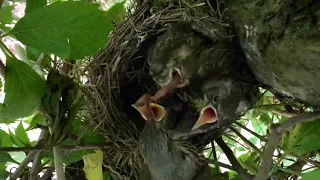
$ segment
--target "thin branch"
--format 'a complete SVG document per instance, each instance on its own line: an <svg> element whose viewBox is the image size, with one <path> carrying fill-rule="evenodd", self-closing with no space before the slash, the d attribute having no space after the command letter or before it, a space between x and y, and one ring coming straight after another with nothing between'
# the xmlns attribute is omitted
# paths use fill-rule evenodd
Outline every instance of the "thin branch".
<svg viewBox="0 0 320 180"><path fill-rule="evenodd" d="M38 153L37 151L31 151L18 167L15 172L11 175L10 176L10 180L15 180L22 174L24 170L27 166L34 158ZM36 147L40 147L41 144L43 144L44 138L48 132L48 130L47 129L43 129L40 134L38 139L37 146L38 144L40 145ZM7 152L9 152L8 150Z"/></svg>
<svg viewBox="0 0 320 180"><path fill-rule="evenodd" d="M245 126L240 123L236 121L235 124L241 128L245 130L258 138L262 141L266 142L268 140L263 136L262 136L255 132L251 130Z"/></svg>
<svg viewBox="0 0 320 180"><path fill-rule="evenodd" d="M33 160L31 169L30 170L29 176L29 180L37 179L37 176L40 170L41 163L41 159L43 154L43 151L38 151ZM37 147L43 147L45 144L45 139L48 134L48 130L47 129L43 129L45 130L42 130L38 139Z"/></svg>
<svg viewBox="0 0 320 180"><path fill-rule="evenodd" d="M270 134L269 139L266 146L260 167L259 168L257 174L254 179L255 180L264 180L268 178L269 177L268 175L273 165L273 159L272 161L273 154L282 136L287 130L300 123L313 121L320 118L320 113L318 112L314 112L312 113L304 113L290 118L286 121L282 123L278 124L275 124L270 127Z"/></svg>
<svg viewBox="0 0 320 180"><path fill-rule="evenodd" d="M1 59L0 60L0 76L2 76L5 80L5 76L6 68Z"/></svg>
<svg viewBox="0 0 320 180"><path fill-rule="evenodd" d="M53 146L54 162L57 178L59 180L65 180L65 176L63 163L63 154L62 150L59 146L55 146L54 148Z"/></svg>
<svg viewBox="0 0 320 180"><path fill-rule="evenodd" d="M10 175L10 180L15 180L22 174L24 170L27 166L29 163L30 162L32 161L34 157L37 153L36 151L33 151L29 153L26 157L21 163L12 175Z"/></svg>
<svg viewBox="0 0 320 180"><path fill-rule="evenodd" d="M214 160L210 159L207 159L207 162L212 165L216 166L216 164L220 167L221 167L231 170L235 171L235 169L231 166L227 164L217 161L217 164Z"/></svg>
<svg viewBox="0 0 320 180"><path fill-rule="evenodd" d="M251 147L251 148L259 154L262 155L262 152L251 142L247 139L239 132L234 128L232 126L228 128L235 133L243 142L244 140L244 143Z"/></svg>
<svg viewBox="0 0 320 180"><path fill-rule="evenodd" d="M43 176L41 176L40 180L46 180L50 178L48 177L52 177L52 173L53 173L55 169L54 166L50 166L52 167L49 167L45 173L44 172Z"/></svg>
<svg viewBox="0 0 320 180"><path fill-rule="evenodd" d="M68 152L83 150L100 149L105 149L108 147L112 146L112 143L107 143L109 144L101 145L94 144L90 145L74 146L61 146L60 148L64 151L70 151ZM4 147L0 148L0 152L18 152L22 151L26 152L35 151L35 152L40 151L52 151L52 149L50 148L40 147L37 146L33 147Z"/></svg>
<svg viewBox="0 0 320 180"><path fill-rule="evenodd" d="M5 0L0 0L0 8L1 10L2 5L4 1Z"/></svg>
<svg viewBox="0 0 320 180"><path fill-rule="evenodd" d="M243 144L239 142L235 139L231 137L227 134L226 134L223 136L237 143L247 150L249 150L249 148Z"/></svg>
<svg viewBox="0 0 320 180"><path fill-rule="evenodd" d="M314 161L306 157L301 156L297 154L291 153L289 155L293 156L300 159L305 162L313 165L316 167L320 168L320 163L318 161Z"/></svg>
<svg viewBox="0 0 320 180"><path fill-rule="evenodd" d="M238 173L241 178L246 180L251 179L251 175L246 172L246 171L237 160L232 151L228 146L223 140L221 137L217 139L216 140L217 143L223 151L224 152L235 171Z"/></svg>

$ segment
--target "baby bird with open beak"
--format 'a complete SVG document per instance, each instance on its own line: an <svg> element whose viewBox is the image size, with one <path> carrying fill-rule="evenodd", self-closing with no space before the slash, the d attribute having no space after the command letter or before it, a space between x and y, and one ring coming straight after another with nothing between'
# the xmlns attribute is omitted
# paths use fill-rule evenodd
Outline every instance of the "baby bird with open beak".
<svg viewBox="0 0 320 180"><path fill-rule="evenodd" d="M212 78L205 81L204 82L201 88L201 94L203 94L201 107L200 115L192 130L198 129L202 126L207 124L211 124L217 122L219 127L223 126L229 123L231 123L248 109L253 103L246 91L246 88L240 83L236 81L229 78L219 79Z"/></svg>
<svg viewBox="0 0 320 180"><path fill-rule="evenodd" d="M149 102L147 96L143 96L138 100L139 103L135 103L137 111L139 108L139 104L144 105L144 112L139 111L146 120L146 125L140 135L138 147L141 154L144 160L144 163L141 168L140 172L141 176L141 180L201 180L212 179L212 169L208 167L203 158L201 159L197 153L197 149L190 144L182 141L172 139L167 131L165 122L172 119L165 109L165 108L158 104ZM140 103L144 100L148 101L144 103Z"/></svg>
<svg viewBox="0 0 320 180"><path fill-rule="evenodd" d="M157 84L163 87L175 81L179 80L179 83L175 83L175 86L170 86L173 88L181 88L185 86L189 83L188 79L191 78L198 69L199 63L197 60L197 58L203 48L205 43L204 38L192 30L192 23L181 22L179 23L171 24L164 34L160 35L154 45L150 48L147 59L148 63L150 67L149 72Z"/></svg>

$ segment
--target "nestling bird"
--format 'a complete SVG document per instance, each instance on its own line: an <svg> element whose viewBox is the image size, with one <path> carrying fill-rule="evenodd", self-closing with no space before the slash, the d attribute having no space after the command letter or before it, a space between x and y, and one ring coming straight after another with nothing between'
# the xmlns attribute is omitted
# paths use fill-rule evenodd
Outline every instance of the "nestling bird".
<svg viewBox="0 0 320 180"><path fill-rule="evenodd" d="M158 37L158 38L154 45L150 48L147 59L150 66L149 70L150 74L156 82L156 83L162 87L169 84L172 80L176 79L180 79L180 83L170 87L174 88L179 88L183 87L188 84L188 79L198 70L197 57L203 48L205 42L203 37L192 30L192 25L189 23L184 23L180 23L172 24L170 28L162 35Z"/></svg>
<svg viewBox="0 0 320 180"><path fill-rule="evenodd" d="M170 137L166 130L166 120L170 119L169 115L164 108L157 108L160 106L158 103L155 109L149 107L153 105L147 105L147 110L152 111L152 113L147 113L144 115L146 118L146 124L144 130L141 132L139 140L139 150L145 162L141 169L142 179L144 178L154 180L191 180L195 179L201 180L210 179L212 173L210 168L204 171L203 172L203 168L208 165L202 162L197 153L197 149L190 144L185 142L174 140ZM157 116L151 114L166 114L160 121ZM154 112L156 111L163 111L161 112Z"/></svg>
<svg viewBox="0 0 320 180"><path fill-rule="evenodd" d="M218 127L224 124L227 124L239 117L246 109L253 105L253 100L252 95L258 88L249 84L254 84L254 79L251 73L246 66L244 56L241 56L241 52L236 46L226 43L224 44L216 44L209 48L205 49L200 53L199 58L201 65L198 70L197 75L190 79L190 86L188 87L189 91L180 96L183 99L194 106L200 114L199 117L192 130L194 130L205 124L210 124L218 121Z"/></svg>

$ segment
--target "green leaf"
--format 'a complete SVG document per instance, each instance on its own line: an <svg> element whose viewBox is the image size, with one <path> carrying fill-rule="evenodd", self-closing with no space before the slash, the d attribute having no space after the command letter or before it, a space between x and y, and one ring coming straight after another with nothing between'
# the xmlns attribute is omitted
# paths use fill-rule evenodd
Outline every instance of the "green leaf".
<svg viewBox="0 0 320 180"><path fill-rule="evenodd" d="M9 153L5 152L0 152L0 163L11 162L17 164L19 164L19 162L18 162L13 159L12 158Z"/></svg>
<svg viewBox="0 0 320 180"><path fill-rule="evenodd" d="M41 54L42 53L38 50L30 47L26 47L26 54L28 58L29 59L36 62Z"/></svg>
<svg viewBox="0 0 320 180"><path fill-rule="evenodd" d="M107 12L107 17L109 17L110 18L112 22L118 23L122 21L126 15L126 10L124 6L125 2L126 1L122 1L122 2L114 4Z"/></svg>
<svg viewBox="0 0 320 180"><path fill-rule="evenodd" d="M256 174L255 173L257 172L259 156L257 153L253 152L248 152L248 153L241 155L238 159L241 165L252 173Z"/></svg>
<svg viewBox="0 0 320 180"><path fill-rule="evenodd" d="M25 129L24 128L22 124L22 121L20 121L20 123L17 128L15 132L17 138L22 142L23 142L24 145L30 144L30 141L27 134Z"/></svg>
<svg viewBox="0 0 320 180"><path fill-rule="evenodd" d="M302 180L314 180L319 179L320 175L320 170L318 169L307 173L304 173L302 176L301 174Z"/></svg>
<svg viewBox="0 0 320 180"><path fill-rule="evenodd" d="M75 120L73 121L72 122L72 131L73 135L80 136L82 136L82 138L86 144L100 144L102 143L104 139L103 136L100 135L94 132L93 133L93 129L88 127L83 121L79 120Z"/></svg>
<svg viewBox="0 0 320 180"><path fill-rule="evenodd" d="M0 170L0 179L7 179L9 177L10 173L5 170Z"/></svg>
<svg viewBox="0 0 320 180"><path fill-rule="evenodd" d="M13 20L13 12L12 12L14 8L14 6L2 6L0 10L0 22L4 24L11 24Z"/></svg>
<svg viewBox="0 0 320 180"><path fill-rule="evenodd" d="M269 117L268 113L262 113L259 118L259 121L263 122L265 125L269 125L273 123L273 119Z"/></svg>
<svg viewBox="0 0 320 180"><path fill-rule="evenodd" d="M229 180L242 180L241 176L240 176L234 171L230 171L229 174Z"/></svg>
<svg viewBox="0 0 320 180"><path fill-rule="evenodd" d="M0 122L3 122L7 120L13 120L19 118L28 116L32 114L36 109L39 105L41 101L41 97L45 94L45 83L36 72L32 70L32 68L23 62L15 59L7 59L7 66L5 78L6 79L4 88L5 94L6 92L3 106L0 112Z"/></svg>
<svg viewBox="0 0 320 180"><path fill-rule="evenodd" d="M29 14L30 13L37 9L44 7L47 5L47 0L26 0L26 5L25 14Z"/></svg>
<svg viewBox="0 0 320 180"><path fill-rule="evenodd" d="M20 19L10 33L27 46L29 46L39 50L44 53L52 53L64 58L71 59L80 59L86 56L92 55L105 45L108 35L113 29L113 25L108 19L105 13L98 9L99 5L80 1L76 1L72 2L68 1L69 2L56 2L48 6L36 10Z"/></svg>
<svg viewBox="0 0 320 180"><path fill-rule="evenodd" d="M65 159L63 160L65 164L69 165L69 164L77 162L81 160L82 160L82 156L83 156L89 153L94 153L94 150L84 150L86 151L82 150L84 151L73 151L65 157Z"/></svg>
<svg viewBox="0 0 320 180"><path fill-rule="evenodd" d="M309 122L300 124L296 126L283 138L284 146L287 153L296 153L302 155L320 149L320 140L319 142L320 136L319 130L320 128L320 122L318 121L312 121L314 122Z"/></svg>
<svg viewBox="0 0 320 180"><path fill-rule="evenodd" d="M35 115L32 119L30 123L28 128L26 129L29 130L30 130L39 126L40 125L45 126L46 124L46 117L41 113L39 113Z"/></svg>
<svg viewBox="0 0 320 180"><path fill-rule="evenodd" d="M10 139L10 135L6 133L6 132L0 129L1 146L4 147L8 147L12 146L12 143Z"/></svg>
<svg viewBox="0 0 320 180"><path fill-rule="evenodd" d="M15 134L14 134L10 131L9 130L10 139L12 143L19 147L24 147L24 143L18 138L17 138Z"/></svg>

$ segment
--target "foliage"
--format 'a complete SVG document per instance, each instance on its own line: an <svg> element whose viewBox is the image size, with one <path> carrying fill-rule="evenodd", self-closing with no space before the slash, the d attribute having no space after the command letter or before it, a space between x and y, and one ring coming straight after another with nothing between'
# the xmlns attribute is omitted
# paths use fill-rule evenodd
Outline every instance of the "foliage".
<svg viewBox="0 0 320 180"><path fill-rule="evenodd" d="M82 115L77 118L80 111L85 112L86 108L78 84L80 76L73 76L74 79L66 78L66 74L74 73L74 71L62 69L73 60L79 60L95 54L104 47L113 28L115 23L120 22L126 14L123 2L118 3L109 10L105 11L100 10L98 4L90 3L83 1L53 1L48 5L46 0L33 1L35 0L17 1L13 2L8 0L4 2L0 8L0 36L5 40L0 45L2 51L5 55L6 62L5 71L2 75L5 80L3 90L5 97L0 110L0 121L6 128L0 130L0 142L2 147L38 148L49 148L58 144L63 147L72 147L77 149L65 155L64 163L69 164L79 161L84 155L92 153L91 149L75 148L88 145L100 146L104 139L85 123ZM9 174L7 167L11 164L21 164L13 157L26 157L22 152L0 152L0 173L1 179L7 178ZM24 4L26 5L25 14L20 20L14 13L14 9ZM47 166L53 163L53 155L50 151L43 156L44 162L43 166ZM7 47L6 39L12 41L9 36L14 37L23 44L15 47ZM44 132L43 137L46 141L36 140L34 136L31 141L30 135L40 131ZM18 176L22 177L28 175L21 172ZM80 69L83 65L75 63ZM75 138L79 141L71 140ZM49 128L49 132L45 129Z"/></svg>

